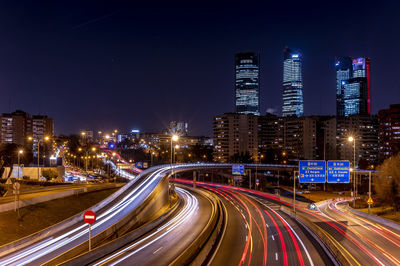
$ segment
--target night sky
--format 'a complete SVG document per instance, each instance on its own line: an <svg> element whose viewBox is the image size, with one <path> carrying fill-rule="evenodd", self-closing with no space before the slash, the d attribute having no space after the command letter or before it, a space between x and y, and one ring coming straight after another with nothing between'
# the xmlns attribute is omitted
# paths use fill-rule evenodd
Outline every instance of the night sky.
<svg viewBox="0 0 400 266"><path fill-rule="evenodd" d="M18 108L34 114L45 114L55 118L55 134L69 134L83 129L102 130L138 128L143 131L160 131L169 120L188 120L191 135L212 135L212 115L234 111L234 53L242 51L259 51L261 55L261 113L276 110L279 114L281 110L283 48L287 45L303 54L304 114L335 114L335 81L334 58L339 55L371 58L371 100L373 114L393 103L400 103L400 66L399 62L400 44L400 3L380 1L321 1L315 2L261 1L247 1L223 3L215 1L155 2L145 1L141 4L113 1L9 1L0 2L0 112L11 112Z"/></svg>

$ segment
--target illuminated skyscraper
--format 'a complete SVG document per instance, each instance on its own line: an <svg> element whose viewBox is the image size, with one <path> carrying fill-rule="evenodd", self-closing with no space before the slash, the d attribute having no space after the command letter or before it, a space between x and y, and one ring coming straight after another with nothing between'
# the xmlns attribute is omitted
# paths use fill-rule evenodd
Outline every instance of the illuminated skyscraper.
<svg viewBox="0 0 400 266"><path fill-rule="evenodd" d="M367 58L362 58L352 59L349 57L338 57L335 64L336 70L336 84L337 88L336 95L336 102L337 116L346 116L360 114L371 114L370 103L370 60Z"/></svg>
<svg viewBox="0 0 400 266"><path fill-rule="evenodd" d="M245 114L251 114L260 115L259 105L260 107L259 92L259 53L247 52L249 53L239 53L235 55L235 112Z"/></svg>
<svg viewBox="0 0 400 266"><path fill-rule="evenodd" d="M301 69L302 65L301 54L294 52L286 47L284 50L283 78L283 97L282 116L303 116L303 96L302 73Z"/></svg>
<svg viewBox="0 0 400 266"><path fill-rule="evenodd" d="M352 59L349 57L338 57L337 56L335 65L336 73L336 115L339 116L344 116L344 86L352 76L353 71L352 64Z"/></svg>

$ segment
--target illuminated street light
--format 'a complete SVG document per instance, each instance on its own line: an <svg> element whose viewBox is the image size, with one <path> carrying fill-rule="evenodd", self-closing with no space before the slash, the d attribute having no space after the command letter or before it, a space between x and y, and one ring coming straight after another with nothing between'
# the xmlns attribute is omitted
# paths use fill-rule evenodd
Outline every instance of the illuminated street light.
<svg viewBox="0 0 400 266"><path fill-rule="evenodd" d="M174 168L172 167L174 159L175 159L175 148L173 151L173 147L172 143L173 141L176 142L179 140L179 136L175 134L171 136L171 164L172 174L174 174L174 179L176 179L176 173L174 173ZM175 187L175 183L172 184L172 189L176 188Z"/></svg>
<svg viewBox="0 0 400 266"><path fill-rule="evenodd" d="M21 149L19 150L18 151L18 180L20 177L20 155L23 154L23 150Z"/></svg>
<svg viewBox="0 0 400 266"><path fill-rule="evenodd" d="M356 140L353 136L349 136L348 139L348 141L353 143L353 166L354 170L353 177L353 195L354 199L353 203L353 207L355 207L356 185L356 171L355 173L356 165L356 148L355 150L356 144Z"/></svg>

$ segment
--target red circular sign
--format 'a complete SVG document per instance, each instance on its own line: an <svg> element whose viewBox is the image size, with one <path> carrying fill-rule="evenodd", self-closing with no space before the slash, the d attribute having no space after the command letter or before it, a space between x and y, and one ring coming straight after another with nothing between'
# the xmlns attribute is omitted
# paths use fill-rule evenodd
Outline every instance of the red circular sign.
<svg viewBox="0 0 400 266"><path fill-rule="evenodd" d="M96 218L96 216L94 212L89 210L90 211L87 211L85 212L83 217L85 222L89 224L91 224L95 222Z"/></svg>

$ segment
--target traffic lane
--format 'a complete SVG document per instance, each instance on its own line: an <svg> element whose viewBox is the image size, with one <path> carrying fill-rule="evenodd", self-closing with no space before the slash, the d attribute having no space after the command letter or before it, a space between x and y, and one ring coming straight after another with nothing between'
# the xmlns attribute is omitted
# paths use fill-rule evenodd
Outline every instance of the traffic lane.
<svg viewBox="0 0 400 266"><path fill-rule="evenodd" d="M348 232L348 236L354 236L354 239L358 242L354 243L362 250L364 250L364 257L371 260L378 265L382 264L389 265L400 265L399 257L400 255L398 251L400 246L398 241L398 237L394 238L393 235L387 235L377 230L365 221L363 221L349 214L344 213L340 211L334 206L335 202L333 202L322 205L320 209L322 213L332 220L337 221L338 225ZM358 254L353 255L357 256Z"/></svg>
<svg viewBox="0 0 400 266"><path fill-rule="evenodd" d="M284 231L286 231L290 234L289 230L291 231L294 237L297 241L297 244L300 248L302 255L302 257L306 265L334 265L330 258L318 243L314 239L312 235L302 226L295 220L285 213L279 210L279 205L265 199L263 199L257 196L251 198L253 198L263 206L267 210L275 214L276 220L280 221L280 224L284 227ZM273 233L270 238L275 241L278 235ZM291 236L289 240L289 243L294 241ZM288 238L287 234L284 235Z"/></svg>
<svg viewBox="0 0 400 266"><path fill-rule="evenodd" d="M27 246L0 258L0 265L22 265L26 264L35 265L39 265L50 260L83 242L88 240L88 225L82 221L76 223L61 231L56 233L49 232L48 237L34 242ZM134 210L142 200L146 199L147 193L135 193L149 187L151 192L152 184L143 181L147 178L158 171L155 171L138 179L138 183L133 184L131 189L125 192L103 208L97 212L97 221L92 226L92 236L93 236L103 231Z"/></svg>
<svg viewBox="0 0 400 266"><path fill-rule="evenodd" d="M214 259L211 265L223 265L224 263L228 265L237 264L265 265L270 264L267 258L271 251L271 247L267 246L267 225L261 208L256 204L244 195L230 190L207 187L217 192L227 205L229 218L226 232ZM235 258L232 254L236 254Z"/></svg>
<svg viewBox="0 0 400 266"><path fill-rule="evenodd" d="M331 219L323 214L316 211L312 211L296 204L296 211L308 216L308 219L327 233L327 237L332 239L337 247L346 258L348 263L353 265L366 264L370 264L371 262L379 262L379 261L364 244L360 242L344 224L337 220ZM275 197L271 197L270 195L263 195L266 193L254 192L254 196L269 201L290 207L294 206L290 202L282 201ZM248 193L253 194L250 190L244 190ZM364 252L360 252L361 249Z"/></svg>
<svg viewBox="0 0 400 266"><path fill-rule="evenodd" d="M343 212L343 206L348 204L346 200L335 201L329 203L329 214L335 214L340 217L347 217L351 226L352 231L357 231L358 234L365 238L365 240L383 253L388 253L390 256L386 255L393 263L400 264L400 255L398 251L400 247L400 235L397 231L379 224L373 222L369 220L351 213L351 212Z"/></svg>
<svg viewBox="0 0 400 266"><path fill-rule="evenodd" d="M241 192L234 189L224 188L217 186L214 190L219 190L227 195L231 195L232 198L236 199L234 203L236 212L245 213L247 221L250 217L246 212L242 202L238 200L234 195L239 196L248 206L253 218L255 217L253 228L257 228L257 230L252 230L253 248L252 254L246 254L246 263L248 263L249 256L251 255L251 264L258 265L262 265L264 260L264 254L267 254L267 261L268 265L273 264L279 265L287 263L291 265L305 265L332 264L329 258L318 244L314 240L311 235L305 232L290 218L278 210L280 205L273 204L274 208L270 209L261 202ZM221 256L219 250L216 256L213 265L220 265L226 256ZM267 251L263 250L264 245L262 241L267 234ZM262 226L263 222L268 229L268 233L263 233ZM237 243L241 240L229 240L227 246L229 249L229 243ZM260 210L264 210L263 219L259 214ZM229 219L228 223L227 234L229 231L229 225L232 219ZM221 248L227 245L222 244L220 249L225 250L226 248ZM228 216L231 217L231 211ZM223 239L223 243L227 240Z"/></svg>
<svg viewBox="0 0 400 266"><path fill-rule="evenodd" d="M226 228L220 245L213 259L210 264L215 266L224 265L238 265L242 258L243 252L245 248L247 242L248 232L248 228L247 224L246 219L240 206L231 198L221 192L212 188L207 188L218 196L227 210Z"/></svg>
<svg viewBox="0 0 400 266"><path fill-rule="evenodd" d="M212 215L213 209L212 203L205 194L186 190L181 188L176 188L178 194L184 200L185 204L181 212L174 217L170 218L167 223L145 235L144 237L133 242L92 264L95 265L167 265L174 261L200 234L209 222ZM196 221L195 225L192 221Z"/></svg>

